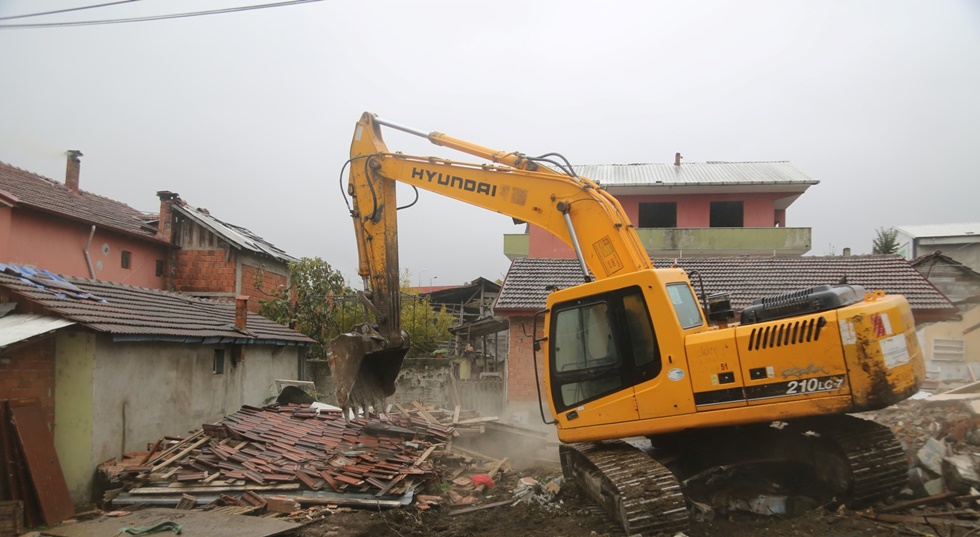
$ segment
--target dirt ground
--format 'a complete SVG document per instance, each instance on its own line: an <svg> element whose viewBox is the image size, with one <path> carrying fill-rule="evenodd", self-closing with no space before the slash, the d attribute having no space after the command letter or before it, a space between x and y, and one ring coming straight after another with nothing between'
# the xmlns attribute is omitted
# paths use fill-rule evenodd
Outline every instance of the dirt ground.
<svg viewBox="0 0 980 537"><path fill-rule="evenodd" d="M380 511L364 510L345 510L303 527L295 533L295 537L374 537L378 536L501 537L536 536L601 537L621 537L625 533L572 483L565 483L555 501L544 506L526 503L510 504L454 516L449 513L459 508L444 507L420 512L416 507ZM936 528L936 532L925 526L909 527L880 523L860 516L852 511L837 512L819 508L792 519L738 513L708 522L692 522L686 536L691 537L816 536L833 537L936 535L946 537L965 537L969 528ZM498 480L497 484L480 502L484 505L511 499L520 477L529 476L543 483L562 474L556 464L511 471Z"/></svg>

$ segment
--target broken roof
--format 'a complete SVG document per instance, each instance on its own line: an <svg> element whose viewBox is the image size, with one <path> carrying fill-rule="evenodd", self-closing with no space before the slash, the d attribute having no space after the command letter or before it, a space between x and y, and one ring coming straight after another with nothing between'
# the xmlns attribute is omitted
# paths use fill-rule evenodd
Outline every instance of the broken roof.
<svg viewBox="0 0 980 537"><path fill-rule="evenodd" d="M699 291L702 277L706 294L725 292L730 294L732 306L738 312L756 299L826 284L835 284L845 277L848 284L864 286L867 290L882 290L887 293L904 295L908 300L917 321L932 321L952 319L958 315L957 308L924 277L899 255L850 256L680 258L676 260L654 260L655 267L666 268L674 264L690 273L697 270L701 278L691 274L692 282ZM580 266L575 259L554 259L520 258L512 263L494 308L496 314L527 313L545 308L549 285L566 288L584 282Z"/></svg>
<svg viewBox="0 0 980 537"><path fill-rule="evenodd" d="M27 208L59 216L87 224L94 224L101 227L153 240L163 241L157 235L157 227L147 224L154 217L135 209L123 203L81 190L77 193L71 191L65 184L16 167L0 161L0 199L10 206Z"/></svg>
<svg viewBox="0 0 980 537"><path fill-rule="evenodd" d="M300 333L256 314L248 313L245 331L235 328L235 306L233 302L200 299L177 293L124 285L116 283L55 275L48 272L13 266L0 263L0 287L44 308L47 312L75 322L97 332L111 334L116 341L162 341L211 344L222 343L282 345L308 345L315 341Z"/></svg>
<svg viewBox="0 0 980 537"><path fill-rule="evenodd" d="M205 210L174 203L174 210L213 232L230 244L238 248L271 257L285 263L296 262L295 258L245 228L224 222L211 215Z"/></svg>

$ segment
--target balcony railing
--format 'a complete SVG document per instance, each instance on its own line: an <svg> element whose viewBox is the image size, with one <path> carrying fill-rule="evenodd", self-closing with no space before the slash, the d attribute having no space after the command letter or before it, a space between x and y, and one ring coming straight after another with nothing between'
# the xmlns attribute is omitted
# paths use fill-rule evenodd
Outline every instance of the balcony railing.
<svg viewBox="0 0 980 537"><path fill-rule="evenodd" d="M741 255L768 256L796 256L806 254L811 248L811 228L782 228L638 228L637 232L644 246L651 257L695 257ZM529 255L529 234L504 234L504 252L510 260Z"/></svg>

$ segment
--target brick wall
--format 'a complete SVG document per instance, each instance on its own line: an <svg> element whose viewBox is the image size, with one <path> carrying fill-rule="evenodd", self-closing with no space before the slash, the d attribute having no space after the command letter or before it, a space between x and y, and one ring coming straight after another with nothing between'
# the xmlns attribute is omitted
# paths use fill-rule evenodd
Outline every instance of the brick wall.
<svg viewBox="0 0 980 537"><path fill-rule="evenodd" d="M54 418L55 358L55 337L49 337L18 350L0 353L0 399L20 399L33 398L39 401L47 422L49 430L53 430Z"/></svg>
<svg viewBox="0 0 980 537"><path fill-rule="evenodd" d="M236 263L234 253L229 257L225 249L215 249L197 250L183 249L177 251L176 258L173 289L176 291L210 293L236 293Z"/></svg>
<svg viewBox="0 0 980 537"><path fill-rule="evenodd" d="M272 298L272 293L280 287L288 285L288 280L286 276L267 271L260 267L256 267L243 263L242 268L241 289L240 294L250 296L248 304L248 310L254 313L258 312L260 306L259 301Z"/></svg>
<svg viewBox="0 0 980 537"><path fill-rule="evenodd" d="M535 384L533 361L533 342L532 338L525 336L523 330L519 330L522 320L528 328L533 326L533 316L521 317L520 316L509 317L510 326L509 335L509 351L507 363L507 401L537 401L538 393ZM538 355L538 377L540 379L542 394L544 389L544 383L543 356ZM543 327L539 326L537 337L542 337Z"/></svg>

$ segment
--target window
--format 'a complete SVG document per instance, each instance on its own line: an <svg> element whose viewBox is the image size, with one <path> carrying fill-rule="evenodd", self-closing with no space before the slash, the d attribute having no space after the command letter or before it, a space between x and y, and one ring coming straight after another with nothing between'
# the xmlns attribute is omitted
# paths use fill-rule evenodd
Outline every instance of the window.
<svg viewBox="0 0 980 537"><path fill-rule="evenodd" d="M225 353L224 349L215 349L214 353L213 362L213 374L224 374Z"/></svg>
<svg viewBox="0 0 980 537"><path fill-rule="evenodd" d="M649 202L647 203L639 203L638 212L638 228L673 228L677 227L677 206L676 202Z"/></svg>
<svg viewBox="0 0 980 537"><path fill-rule="evenodd" d="M164 270L164 264L162 260L156 260L156 267L155 274L158 278L159 277L163 276Z"/></svg>
<svg viewBox="0 0 980 537"><path fill-rule="evenodd" d="M682 329L686 329L699 326L703 323L698 304L689 286L683 283L669 284L666 289Z"/></svg>
<svg viewBox="0 0 980 537"><path fill-rule="evenodd" d="M564 410L656 377L662 369L659 351L652 324L642 292L636 286L566 303L555 307L551 328L551 354L552 396L560 412Z"/></svg>
<svg viewBox="0 0 980 537"><path fill-rule="evenodd" d="M126 269L131 269L131 252L123 250L121 252L121 268Z"/></svg>
<svg viewBox="0 0 980 537"><path fill-rule="evenodd" d="M734 201L730 202L710 202L710 227L743 227L743 202L739 201Z"/></svg>

